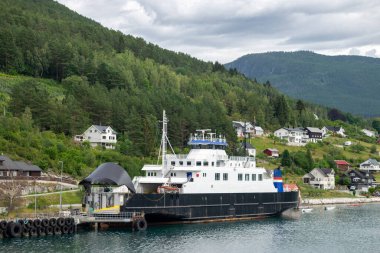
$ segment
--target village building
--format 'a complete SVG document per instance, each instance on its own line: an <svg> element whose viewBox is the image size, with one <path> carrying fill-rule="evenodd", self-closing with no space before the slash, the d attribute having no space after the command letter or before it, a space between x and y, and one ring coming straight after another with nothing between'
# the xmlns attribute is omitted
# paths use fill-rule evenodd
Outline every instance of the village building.
<svg viewBox="0 0 380 253"><path fill-rule="evenodd" d="M323 134L324 137L328 135L329 134L337 135L342 137L346 137L345 130L341 127L328 126L324 126L321 130Z"/></svg>
<svg viewBox="0 0 380 253"><path fill-rule="evenodd" d="M242 138L244 137L244 133L246 133L246 137L261 136L264 134L264 130L259 126L254 126L252 123L248 122L236 121L232 121L234 129L235 129L237 136L238 137Z"/></svg>
<svg viewBox="0 0 380 253"><path fill-rule="evenodd" d="M305 130L308 137L307 142L311 142L315 143L321 141L322 141L323 133L319 128L311 127L306 127Z"/></svg>
<svg viewBox="0 0 380 253"><path fill-rule="evenodd" d="M242 142L241 147L241 148L245 150L246 154L246 155L254 157L256 156L256 150L250 143L246 142L247 143Z"/></svg>
<svg viewBox="0 0 380 253"><path fill-rule="evenodd" d="M75 141L78 142L88 141L92 147L100 146L105 148L108 149L115 149L115 146L117 142L116 133L110 126L92 125L81 135L76 135L74 138Z"/></svg>
<svg viewBox="0 0 380 253"><path fill-rule="evenodd" d="M41 168L35 165L24 163L26 162L18 161L14 161L9 158L9 157L2 155L0 157L0 178L5 179L9 178L26 177L40 177L42 172Z"/></svg>
<svg viewBox="0 0 380 253"><path fill-rule="evenodd" d="M303 182L312 186L319 189L324 189L326 190L335 188L335 173L333 169L327 168L315 168L310 172L304 175L303 178Z"/></svg>
<svg viewBox="0 0 380 253"><path fill-rule="evenodd" d="M375 131L372 131L367 129L363 129L360 131L366 135L366 136L371 137L376 137L377 135Z"/></svg>
<svg viewBox="0 0 380 253"><path fill-rule="evenodd" d="M379 162L375 159L369 159L364 162L360 164L360 170L365 171L380 171L380 166Z"/></svg>
<svg viewBox="0 0 380 253"><path fill-rule="evenodd" d="M344 181L344 178L349 178L350 183L348 187L349 187L350 190L358 190L367 192L369 188L373 186L376 181L373 175L373 174L368 171L367 171L350 170L342 176L341 180Z"/></svg>
<svg viewBox="0 0 380 253"><path fill-rule="evenodd" d="M283 140L286 140L289 145L301 146L306 144L308 137L306 131L303 129L305 128L280 128L274 132L274 136L275 136Z"/></svg>
<svg viewBox="0 0 380 253"><path fill-rule="evenodd" d="M335 163L337 168L341 171L343 172L349 170L350 168L350 163L346 162L348 161L342 160L334 160Z"/></svg>
<svg viewBox="0 0 380 253"><path fill-rule="evenodd" d="M265 153L267 156L276 158L279 157L279 151L276 149L270 148L268 148L264 150L263 153Z"/></svg>

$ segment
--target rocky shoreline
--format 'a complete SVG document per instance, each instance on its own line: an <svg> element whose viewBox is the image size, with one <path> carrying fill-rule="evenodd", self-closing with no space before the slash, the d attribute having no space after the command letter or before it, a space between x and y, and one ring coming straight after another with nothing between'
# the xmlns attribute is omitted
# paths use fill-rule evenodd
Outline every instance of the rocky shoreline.
<svg viewBox="0 0 380 253"><path fill-rule="evenodd" d="M358 197L356 198L332 198L312 199L303 199L302 202L303 205L314 205L343 204L348 204L363 203L367 203L380 202L380 197L375 197L367 198L363 197L363 198Z"/></svg>

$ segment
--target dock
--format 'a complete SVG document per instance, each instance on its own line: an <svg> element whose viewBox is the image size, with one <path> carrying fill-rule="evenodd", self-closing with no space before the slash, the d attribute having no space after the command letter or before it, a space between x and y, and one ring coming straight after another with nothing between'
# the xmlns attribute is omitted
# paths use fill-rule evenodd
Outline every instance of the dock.
<svg viewBox="0 0 380 253"><path fill-rule="evenodd" d="M137 212L121 212L119 213L70 213L48 214L34 214L32 219L31 215L24 215L21 217L3 220L0 220L0 238L13 238L57 235L74 233L78 232L78 228L92 227L97 231L99 227L107 227L115 225L123 227L130 227L134 231L142 231L147 229L147 223L143 213Z"/></svg>

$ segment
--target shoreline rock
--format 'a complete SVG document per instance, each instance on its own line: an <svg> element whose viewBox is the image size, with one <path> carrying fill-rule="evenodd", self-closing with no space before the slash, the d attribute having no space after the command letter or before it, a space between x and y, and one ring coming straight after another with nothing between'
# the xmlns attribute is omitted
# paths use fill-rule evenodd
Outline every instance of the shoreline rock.
<svg viewBox="0 0 380 253"><path fill-rule="evenodd" d="M302 204L309 205L317 205L336 204L342 204L361 203L367 203L380 202L380 197L364 198L365 197L361 198L332 198L312 199L304 199L302 200Z"/></svg>

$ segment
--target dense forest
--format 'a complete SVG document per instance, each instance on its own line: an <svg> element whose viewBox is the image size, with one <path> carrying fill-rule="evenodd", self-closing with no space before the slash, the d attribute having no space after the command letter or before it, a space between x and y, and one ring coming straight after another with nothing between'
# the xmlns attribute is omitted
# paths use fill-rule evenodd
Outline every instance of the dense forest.
<svg viewBox="0 0 380 253"><path fill-rule="evenodd" d="M185 149L189 134L199 128L209 128L226 135L230 143L228 152L236 153L237 140L230 120L241 120L254 121L268 131L284 126L323 126L331 118L365 126L368 122L352 115L291 99L281 94L268 82L263 84L250 80L233 69L227 70L219 63L204 62L184 54L166 50L143 40L108 29L89 19L82 16L51 0L30 1L24 0L6 0L0 2L0 95L0 106L3 111L0 140L2 152L35 162L44 169L54 168L59 160L73 160L72 167L66 171L74 175L82 175L81 168L95 166L96 162L109 160L121 162L128 169L131 165L125 161L133 163L133 169L140 165L144 157L154 157L159 144L161 115L164 108L169 118L169 138L176 149ZM111 125L118 133L118 152L100 153L76 146L70 142L72 136L83 132L92 124ZM34 152L27 152L32 147Z"/></svg>
<svg viewBox="0 0 380 253"><path fill-rule="evenodd" d="M273 52L245 55L230 63L226 64L226 68L235 68L248 77L263 82L269 80L273 86L288 95L295 98L335 108L358 115L371 116L380 116L380 101L377 96L380 91L379 81L380 77L379 66L380 68L380 59L376 58L357 56L327 56L305 51L299 51L297 52Z"/></svg>

